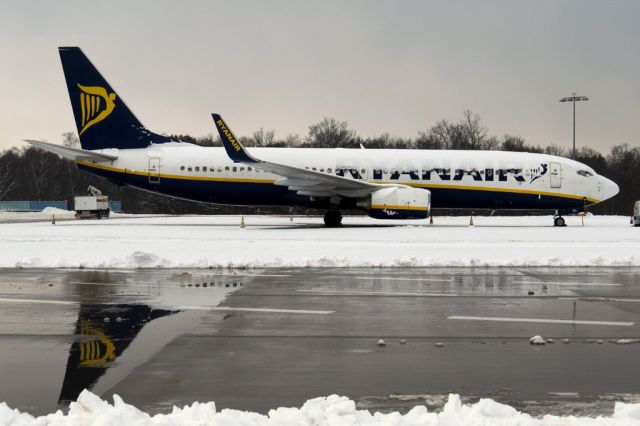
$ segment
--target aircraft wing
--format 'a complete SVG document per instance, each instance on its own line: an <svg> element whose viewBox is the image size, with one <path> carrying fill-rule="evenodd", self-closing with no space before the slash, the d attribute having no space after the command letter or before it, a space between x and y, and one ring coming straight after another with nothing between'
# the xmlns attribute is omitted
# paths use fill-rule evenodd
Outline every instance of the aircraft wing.
<svg viewBox="0 0 640 426"><path fill-rule="evenodd" d="M34 140L23 140L26 142L34 146L61 156L76 161L85 161L106 162L115 161L118 157L115 155L108 154L69 147L53 144L46 142Z"/></svg>
<svg viewBox="0 0 640 426"><path fill-rule="evenodd" d="M378 184L360 180L356 180L321 172L288 165L261 160L251 155L232 133L220 115L212 114L213 119L227 153L234 162L246 164L260 170L284 177L274 182L275 185L285 186L300 195L315 197L328 197L332 196L359 197L365 196L384 187L405 187L405 185L391 184Z"/></svg>

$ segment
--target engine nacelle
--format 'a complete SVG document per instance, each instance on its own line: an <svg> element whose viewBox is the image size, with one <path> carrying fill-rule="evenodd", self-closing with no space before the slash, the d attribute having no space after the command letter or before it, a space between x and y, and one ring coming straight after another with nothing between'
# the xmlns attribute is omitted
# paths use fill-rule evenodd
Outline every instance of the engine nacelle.
<svg viewBox="0 0 640 426"><path fill-rule="evenodd" d="M369 198L360 203L360 207L366 208L369 212L369 216L378 219L423 219L429 216L431 201L431 196L430 191L423 189L407 187L390 187L380 189L372 193Z"/></svg>

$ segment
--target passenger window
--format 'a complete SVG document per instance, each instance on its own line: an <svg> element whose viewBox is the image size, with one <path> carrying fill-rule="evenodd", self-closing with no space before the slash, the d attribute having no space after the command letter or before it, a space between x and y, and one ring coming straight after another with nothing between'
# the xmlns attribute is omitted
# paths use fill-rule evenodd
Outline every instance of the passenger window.
<svg viewBox="0 0 640 426"><path fill-rule="evenodd" d="M192 171L192 167L188 167L187 171L188 170L190 173Z"/></svg>
<svg viewBox="0 0 640 426"><path fill-rule="evenodd" d="M324 172L324 169L323 168L318 171L323 172Z"/></svg>
<svg viewBox="0 0 640 426"><path fill-rule="evenodd" d="M311 169L314 171L316 171L316 168L314 167Z"/></svg>
<svg viewBox="0 0 640 426"><path fill-rule="evenodd" d="M244 171L244 167L240 167L239 170L240 172Z"/></svg>
<svg viewBox="0 0 640 426"><path fill-rule="evenodd" d="M217 169L218 172L221 172L222 170L221 166L220 168L219 166Z"/></svg>
<svg viewBox="0 0 640 426"><path fill-rule="evenodd" d="M229 166L226 166L225 169L225 171L229 171L230 170Z"/></svg>
<svg viewBox="0 0 640 426"><path fill-rule="evenodd" d="M332 173L332 169L330 168L328 168L327 171L327 173Z"/></svg>
<svg viewBox="0 0 640 426"><path fill-rule="evenodd" d="M180 166L180 170L183 171L185 170L185 166Z"/></svg>
<svg viewBox="0 0 640 426"><path fill-rule="evenodd" d="M361 174L365 174L366 170L365 169L361 169Z"/></svg>
<svg viewBox="0 0 640 426"><path fill-rule="evenodd" d="M195 172L199 172L200 170L200 169L197 165L195 168Z"/></svg>
<svg viewBox="0 0 640 426"><path fill-rule="evenodd" d="M250 171L248 172L252 171L252 168L251 167L247 167L247 171Z"/></svg>
<svg viewBox="0 0 640 426"><path fill-rule="evenodd" d="M207 167L205 166L203 166L202 169L203 172L206 172L207 171Z"/></svg>
<svg viewBox="0 0 640 426"><path fill-rule="evenodd" d="M232 171L235 172L237 171L237 167L233 166L235 167L232 167Z"/></svg>

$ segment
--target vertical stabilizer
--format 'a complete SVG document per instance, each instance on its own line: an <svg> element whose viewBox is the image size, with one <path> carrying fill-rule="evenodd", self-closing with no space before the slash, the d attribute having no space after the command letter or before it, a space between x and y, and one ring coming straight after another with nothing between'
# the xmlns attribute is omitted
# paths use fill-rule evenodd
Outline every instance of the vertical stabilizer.
<svg viewBox="0 0 640 426"><path fill-rule="evenodd" d="M82 148L89 150L112 148L127 149L148 147L151 143L160 143L169 142L170 138L150 132L143 126L113 89L78 47L60 47L59 51L78 132Z"/></svg>

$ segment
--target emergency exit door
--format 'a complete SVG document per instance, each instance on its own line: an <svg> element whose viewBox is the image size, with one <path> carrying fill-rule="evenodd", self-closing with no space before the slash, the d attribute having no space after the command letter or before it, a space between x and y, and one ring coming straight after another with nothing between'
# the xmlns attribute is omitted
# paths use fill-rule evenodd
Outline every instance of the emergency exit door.
<svg viewBox="0 0 640 426"><path fill-rule="evenodd" d="M160 181L160 158L150 158L149 161L149 168L148 172L149 182L152 183L159 183Z"/></svg>
<svg viewBox="0 0 640 426"><path fill-rule="evenodd" d="M561 188L562 180L562 168L560 163L554 162L549 162L550 170L550 188Z"/></svg>

